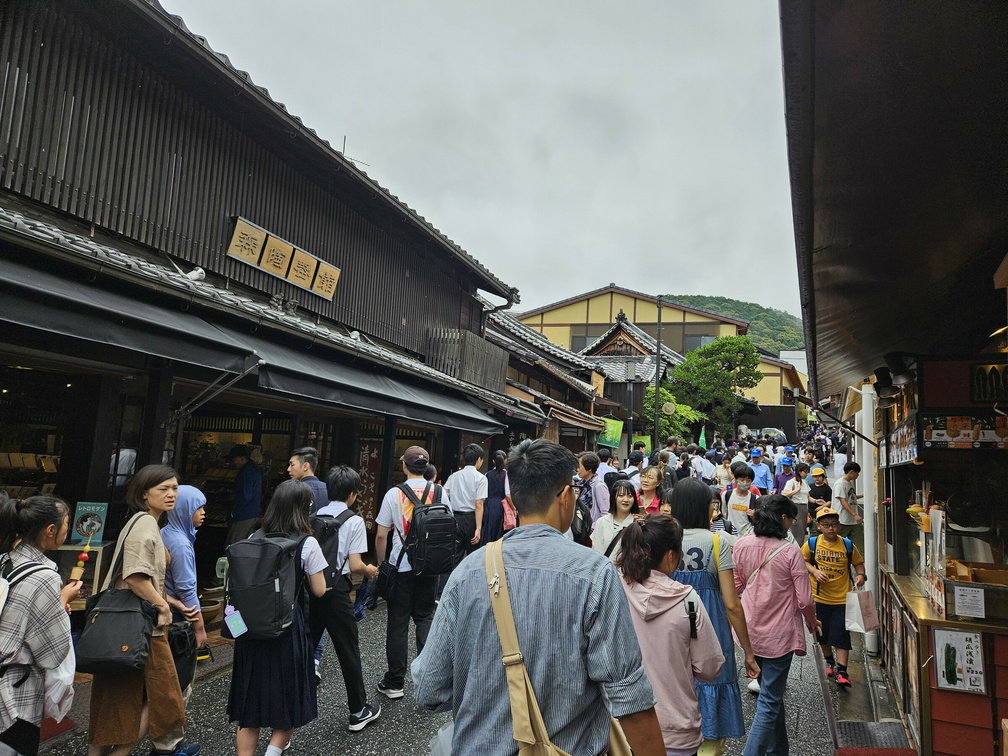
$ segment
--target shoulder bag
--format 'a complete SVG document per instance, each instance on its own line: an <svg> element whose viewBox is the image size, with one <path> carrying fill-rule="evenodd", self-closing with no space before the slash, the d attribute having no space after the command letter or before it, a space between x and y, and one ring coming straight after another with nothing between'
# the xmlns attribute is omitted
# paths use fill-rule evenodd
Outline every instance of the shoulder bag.
<svg viewBox="0 0 1008 756"><path fill-rule="evenodd" d="M502 554L502 539L490 544L486 550L486 569L490 599L502 648L513 722L513 735L519 746L518 753L522 756L571 756L551 743L520 649L508 589ZM615 718L610 717L609 756L632 756L632 751L619 723Z"/></svg>
<svg viewBox="0 0 1008 756"><path fill-rule="evenodd" d="M142 599L129 589L115 590L110 588L123 569L123 548L130 532L140 518L136 517L126 532L107 578L104 590L87 599L85 624L75 648L78 672L109 674L129 670L141 670L146 666L153 629L157 619L157 610L154 605Z"/></svg>

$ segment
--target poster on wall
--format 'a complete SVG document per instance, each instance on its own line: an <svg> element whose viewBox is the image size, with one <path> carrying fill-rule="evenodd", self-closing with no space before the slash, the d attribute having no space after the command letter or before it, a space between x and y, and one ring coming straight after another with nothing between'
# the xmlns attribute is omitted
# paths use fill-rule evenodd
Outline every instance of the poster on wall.
<svg viewBox="0 0 1008 756"><path fill-rule="evenodd" d="M102 539L104 531L108 506L108 502L78 502L71 527L70 540L73 544L86 542L90 537L93 544L98 544Z"/></svg>
<svg viewBox="0 0 1008 756"><path fill-rule="evenodd" d="M615 448L619 446L623 429L624 421L613 418L602 418L604 426L603 430L597 438L596 443L597 445Z"/></svg>
<svg viewBox="0 0 1008 756"><path fill-rule="evenodd" d="M901 422L889 433L887 441L887 457L881 455L879 459L884 459L892 466L913 463L918 454L916 425L915 417L909 417Z"/></svg>
<svg viewBox="0 0 1008 756"><path fill-rule="evenodd" d="M935 628L933 632L934 636L934 659L938 688L983 694L987 692L984 667L984 656L980 633L976 633Z"/></svg>

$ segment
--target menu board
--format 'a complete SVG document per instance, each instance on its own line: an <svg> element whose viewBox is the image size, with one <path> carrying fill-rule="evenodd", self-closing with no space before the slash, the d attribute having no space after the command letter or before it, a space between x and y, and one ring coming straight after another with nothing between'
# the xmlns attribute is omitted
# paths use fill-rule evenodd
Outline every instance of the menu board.
<svg viewBox="0 0 1008 756"><path fill-rule="evenodd" d="M1008 416L989 411L969 414L953 415L922 414L920 419L924 447L938 449L968 449L991 448L1004 449L1008 448Z"/></svg>
<svg viewBox="0 0 1008 756"><path fill-rule="evenodd" d="M976 693L986 693L983 646L980 633L946 630L934 628L934 647L937 684L939 688Z"/></svg>

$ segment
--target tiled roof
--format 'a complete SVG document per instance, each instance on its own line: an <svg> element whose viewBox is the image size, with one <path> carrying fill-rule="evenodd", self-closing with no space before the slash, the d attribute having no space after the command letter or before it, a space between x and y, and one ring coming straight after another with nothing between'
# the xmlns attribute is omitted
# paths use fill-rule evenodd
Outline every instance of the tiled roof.
<svg viewBox="0 0 1008 756"><path fill-rule="evenodd" d="M655 377L655 360L653 355L645 357L607 356L588 357L592 363L600 367L610 381L617 382L624 382L628 380L626 366L629 360L635 364L635 373L632 380L653 384ZM663 370L667 368L669 363L663 359L662 364Z"/></svg>
<svg viewBox="0 0 1008 756"><path fill-rule="evenodd" d="M492 327L486 330L486 339L496 344L510 353L520 356L543 369L587 396L594 397L597 392L595 386L578 378L550 361L531 351L521 343ZM586 362L587 369L592 370L591 366Z"/></svg>
<svg viewBox="0 0 1008 756"><path fill-rule="evenodd" d="M346 171L366 187L369 193L375 193L390 202L401 212L441 242L448 250L495 287L493 293L506 297L510 291L514 302L520 301L516 289L503 282L474 257L449 238L424 217L387 189L379 184L332 146L313 129L305 125L301 118L289 112L284 104L272 98L268 90L255 84L248 73L234 66L227 55L214 51L206 38L189 30L181 17L170 13L156 0L132 0L132 4L140 11L154 10L174 33L182 32L200 48L206 59L222 67L228 73L240 79L242 83L261 95L267 105L275 114L293 123L299 132L307 134L327 157L337 162L341 171Z"/></svg>
<svg viewBox="0 0 1008 756"><path fill-rule="evenodd" d="M559 410L574 416L588 423L597 423L600 429L602 425L601 419L570 406L543 393L524 385L514 381L508 380L507 383L519 389L532 395L544 405L548 407L555 407Z"/></svg>
<svg viewBox="0 0 1008 756"><path fill-rule="evenodd" d="M582 355L557 345L550 341L540 332L522 323L510 314L503 311L491 311L488 316L488 321L537 351L543 352L572 366L585 370L591 370L591 365Z"/></svg>
<svg viewBox="0 0 1008 756"><path fill-rule="evenodd" d="M447 375L412 357L354 338L345 332L284 311L227 290L221 289L206 281L194 281L175 270L114 248L84 236L66 231L50 223L30 218L19 212L0 205L0 236L42 244L58 250L82 263L99 264L105 272L114 272L142 286L156 287L182 299L211 308L241 315L266 326L293 331L309 339L321 342L339 351L377 363L492 402L516 405L516 399Z"/></svg>

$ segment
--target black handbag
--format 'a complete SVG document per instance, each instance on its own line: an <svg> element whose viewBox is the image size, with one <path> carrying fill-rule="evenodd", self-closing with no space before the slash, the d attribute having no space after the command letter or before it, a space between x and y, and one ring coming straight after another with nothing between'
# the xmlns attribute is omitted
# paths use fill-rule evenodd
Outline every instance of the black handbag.
<svg viewBox="0 0 1008 756"><path fill-rule="evenodd" d="M197 651L195 631L191 621L179 621L169 625L166 632L168 642L171 649L181 690L184 691L194 678L197 664Z"/></svg>
<svg viewBox="0 0 1008 756"><path fill-rule="evenodd" d="M146 666L153 629L157 620L157 609L153 604L142 599L129 589L115 590L108 587L87 599L85 624L75 648L78 671L93 674L110 674L130 670L142 670ZM106 582L107 587L113 585L115 578L123 569L123 555L121 547ZM134 520L122 541L123 545L139 517Z"/></svg>
<svg viewBox="0 0 1008 756"><path fill-rule="evenodd" d="M394 593L398 574L398 563L394 564L387 560L379 564L379 570L375 584L378 595L382 597L386 602L390 602Z"/></svg>

